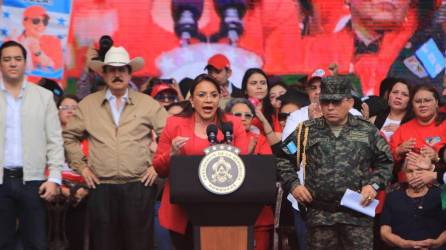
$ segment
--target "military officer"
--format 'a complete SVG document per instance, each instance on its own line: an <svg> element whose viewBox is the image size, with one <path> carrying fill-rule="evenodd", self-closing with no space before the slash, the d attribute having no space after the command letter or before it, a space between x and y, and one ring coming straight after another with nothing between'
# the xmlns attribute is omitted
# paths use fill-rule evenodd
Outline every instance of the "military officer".
<svg viewBox="0 0 446 250"><path fill-rule="evenodd" d="M308 228L308 244L310 249L373 249L373 242L372 219L355 211L340 206L340 201L347 188L360 192L362 197L361 204L367 207L376 196L378 189L384 187L391 178L393 162L389 146L376 127L360 117L349 114L349 110L353 107L354 101L351 94L351 82L346 78L337 76L323 78L321 83L320 103L323 117L303 122L297 128L284 142L284 148L287 154L295 157L286 158L278 158L277 168L285 188L302 204L307 207L306 221ZM299 181L296 171L296 165L304 168L304 184Z"/></svg>

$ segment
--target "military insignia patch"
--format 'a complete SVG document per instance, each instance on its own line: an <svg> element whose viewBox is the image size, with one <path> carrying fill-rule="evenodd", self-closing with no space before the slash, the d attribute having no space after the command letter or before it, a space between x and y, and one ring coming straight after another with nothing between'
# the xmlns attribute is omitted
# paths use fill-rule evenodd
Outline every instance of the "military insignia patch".
<svg viewBox="0 0 446 250"><path fill-rule="evenodd" d="M216 145L209 147L205 150L206 156L201 161L199 167L199 178L201 183L205 189L214 194L223 195L229 194L237 190L242 185L245 178L246 171L245 170L245 166L238 154L239 150L233 146L221 144L222 145Z"/></svg>

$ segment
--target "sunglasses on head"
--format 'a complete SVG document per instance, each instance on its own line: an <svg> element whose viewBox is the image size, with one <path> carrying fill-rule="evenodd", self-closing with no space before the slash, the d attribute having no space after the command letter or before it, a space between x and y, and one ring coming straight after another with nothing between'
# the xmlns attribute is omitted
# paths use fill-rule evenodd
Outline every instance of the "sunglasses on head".
<svg viewBox="0 0 446 250"><path fill-rule="evenodd" d="M237 117L242 117L246 119L251 119L253 118L253 114L246 112L247 113L238 112L234 112L233 115Z"/></svg>
<svg viewBox="0 0 446 250"><path fill-rule="evenodd" d="M31 20L32 24L37 25L39 25L41 23L45 26L47 26L49 21L48 18L32 18Z"/></svg>
<svg viewBox="0 0 446 250"><path fill-rule="evenodd" d="M291 113L284 112L280 112L278 115L279 122L280 121L285 121L288 117L290 114Z"/></svg>
<svg viewBox="0 0 446 250"><path fill-rule="evenodd" d="M174 102L178 100L176 99L178 99L176 95L168 94L159 94L155 96L155 99L159 101L167 101Z"/></svg>

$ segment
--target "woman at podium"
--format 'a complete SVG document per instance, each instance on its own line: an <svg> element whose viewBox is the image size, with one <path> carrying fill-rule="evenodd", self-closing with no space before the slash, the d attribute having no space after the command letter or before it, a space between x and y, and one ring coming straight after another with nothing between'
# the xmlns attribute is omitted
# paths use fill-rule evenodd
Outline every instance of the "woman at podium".
<svg viewBox="0 0 446 250"><path fill-rule="evenodd" d="M153 160L153 164L159 176L168 178L170 165L170 157L173 155L204 155L204 149L211 145L207 132L208 125L215 124L219 128L216 138L217 142L221 142L224 137L221 131L223 123L232 123L233 133L233 139L232 144L240 149L241 154L246 154L248 150L248 139L244 127L239 119L231 115L225 114L220 110L219 105L221 94L219 86L215 79L205 74L196 77L193 84L190 89L190 102L179 115L169 117L166 123L166 127L160 137L158 147ZM188 249L193 250L193 230L191 225L184 210L178 205L170 203L170 181L168 179L164 190L159 213L160 224L170 231L173 244L176 250Z"/></svg>

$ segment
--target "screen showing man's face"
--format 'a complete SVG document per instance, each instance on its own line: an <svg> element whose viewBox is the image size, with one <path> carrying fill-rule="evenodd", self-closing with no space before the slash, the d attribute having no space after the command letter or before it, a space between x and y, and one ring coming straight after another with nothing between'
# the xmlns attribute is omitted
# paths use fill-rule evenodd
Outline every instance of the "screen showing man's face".
<svg viewBox="0 0 446 250"><path fill-rule="evenodd" d="M350 0L352 19L358 19L367 26L372 27L376 30L389 30L394 29L400 26L404 21L407 15L410 4L410 0Z"/></svg>

